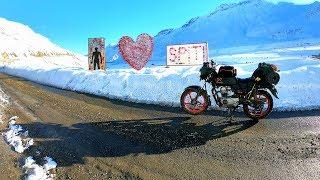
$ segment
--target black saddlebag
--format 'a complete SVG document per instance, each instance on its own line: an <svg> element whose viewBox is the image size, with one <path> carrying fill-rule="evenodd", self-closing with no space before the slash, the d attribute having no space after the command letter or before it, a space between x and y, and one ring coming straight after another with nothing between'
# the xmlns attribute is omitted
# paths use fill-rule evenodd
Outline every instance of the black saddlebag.
<svg viewBox="0 0 320 180"><path fill-rule="evenodd" d="M221 77L227 78L236 77L237 73L236 69L232 66L221 66L219 69L218 76Z"/></svg>
<svg viewBox="0 0 320 180"><path fill-rule="evenodd" d="M258 77L262 79L261 83L267 83L277 85L279 83L280 79L280 75L276 72L273 70L272 66L274 66L274 65L266 63L260 63L258 67L253 74L253 78L254 78Z"/></svg>

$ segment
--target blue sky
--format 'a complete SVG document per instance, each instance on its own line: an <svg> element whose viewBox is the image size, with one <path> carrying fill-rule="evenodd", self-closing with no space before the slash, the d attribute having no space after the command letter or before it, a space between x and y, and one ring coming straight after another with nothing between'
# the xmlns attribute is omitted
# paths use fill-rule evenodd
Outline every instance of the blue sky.
<svg viewBox="0 0 320 180"><path fill-rule="evenodd" d="M55 43L67 49L80 53L85 54L87 50L87 37L105 37L108 45L108 43L117 43L122 36L128 35L134 38L141 33L147 33L155 36L160 30L179 27L190 19L194 17L208 14L221 4L242 1L240 0L141 0L94 0L96 1L67 0L1 0L0 13L0 17L25 24L29 26L35 31L47 37ZM283 0L298 3L309 3L314 0ZM280 0L268 0L275 2Z"/></svg>

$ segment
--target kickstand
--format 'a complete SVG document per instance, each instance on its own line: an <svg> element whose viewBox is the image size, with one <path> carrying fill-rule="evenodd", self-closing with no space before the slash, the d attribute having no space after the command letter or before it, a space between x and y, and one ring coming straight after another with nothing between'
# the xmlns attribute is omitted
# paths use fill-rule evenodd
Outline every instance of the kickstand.
<svg viewBox="0 0 320 180"><path fill-rule="evenodd" d="M234 115L235 109L228 109L227 118L229 121L227 121L231 124L232 124L234 119Z"/></svg>

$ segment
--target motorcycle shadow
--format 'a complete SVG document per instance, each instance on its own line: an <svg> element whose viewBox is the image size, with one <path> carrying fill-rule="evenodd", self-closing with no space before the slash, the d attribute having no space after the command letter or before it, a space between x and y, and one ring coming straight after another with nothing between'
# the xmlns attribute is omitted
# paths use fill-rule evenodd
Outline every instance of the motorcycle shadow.
<svg viewBox="0 0 320 180"><path fill-rule="evenodd" d="M85 157L121 157L129 155L140 154L152 155L153 154L165 154L180 149L202 146L211 140L217 139L237 133L246 129L258 122L245 120L230 123L226 119L222 118L216 121L203 124L193 122L192 117L164 117L162 118L123 120L83 123L74 124L71 126L65 126L61 124L34 123L30 124L21 125L30 131L29 137L35 139L37 144L35 148L31 148L27 150L27 154L36 157L39 150L44 155L49 155L58 161L59 166L67 167L76 164L85 164Z"/></svg>
<svg viewBox="0 0 320 180"><path fill-rule="evenodd" d="M148 154L156 154L167 153L177 149L193 147L205 145L208 141L232 135L245 130L255 125L259 121L247 120L231 120L227 117L223 117L210 122L196 122L190 117L167 117L163 118L141 119L133 120L129 120L106 122L102 122L94 123L94 125L100 128L105 132L113 132L119 135L122 135L148 147L149 151L144 153Z"/></svg>

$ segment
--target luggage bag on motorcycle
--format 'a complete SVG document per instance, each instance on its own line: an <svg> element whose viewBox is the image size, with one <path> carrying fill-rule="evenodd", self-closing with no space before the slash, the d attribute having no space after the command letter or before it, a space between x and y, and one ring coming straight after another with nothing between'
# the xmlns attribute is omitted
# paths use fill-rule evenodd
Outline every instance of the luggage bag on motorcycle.
<svg viewBox="0 0 320 180"><path fill-rule="evenodd" d="M236 77L237 73L236 69L232 66L221 66L219 69L218 75L221 77L227 78Z"/></svg>
<svg viewBox="0 0 320 180"><path fill-rule="evenodd" d="M216 72L210 67L208 62L205 62L200 70L200 79L202 80L204 80L211 74Z"/></svg>
<svg viewBox="0 0 320 180"><path fill-rule="evenodd" d="M254 71L253 76L254 78L258 77L262 79L262 82L267 82L271 84L277 85L280 80L280 76L273 68L274 65L265 63L260 63L257 69Z"/></svg>

